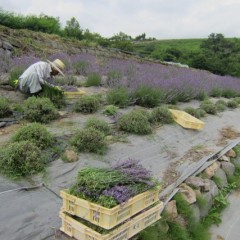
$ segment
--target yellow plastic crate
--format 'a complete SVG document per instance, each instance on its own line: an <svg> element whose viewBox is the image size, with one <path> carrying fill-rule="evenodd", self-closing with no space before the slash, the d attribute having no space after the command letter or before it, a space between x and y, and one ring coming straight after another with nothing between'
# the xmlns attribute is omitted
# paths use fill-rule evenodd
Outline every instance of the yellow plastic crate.
<svg viewBox="0 0 240 240"><path fill-rule="evenodd" d="M202 121L185 112L180 110L170 109L168 110L171 112L174 119L178 124L185 128L196 129L200 130L201 129L203 128L205 123Z"/></svg>
<svg viewBox="0 0 240 240"><path fill-rule="evenodd" d="M159 201L159 197L160 187L154 190L150 190L135 196L127 201L126 204L118 205L110 209L102 206L77 197L69 194L67 190L60 191L60 194L63 199L62 211L69 213L69 214L77 216L86 220L96 225L106 229L110 229L121 223L127 219L128 219L137 213Z"/></svg>
<svg viewBox="0 0 240 240"><path fill-rule="evenodd" d="M97 232L89 227L72 218L72 217L65 213L60 211L60 217L62 220L62 225L60 229L62 231L69 236L74 238L78 240L126 240L130 238L157 221L161 218L160 213L163 207L163 203L159 203L159 204L140 214L106 234L101 234Z"/></svg>
<svg viewBox="0 0 240 240"><path fill-rule="evenodd" d="M76 92L64 92L64 93L66 97L67 98L72 99L79 98L81 96L86 94L86 92L82 90L80 90Z"/></svg>

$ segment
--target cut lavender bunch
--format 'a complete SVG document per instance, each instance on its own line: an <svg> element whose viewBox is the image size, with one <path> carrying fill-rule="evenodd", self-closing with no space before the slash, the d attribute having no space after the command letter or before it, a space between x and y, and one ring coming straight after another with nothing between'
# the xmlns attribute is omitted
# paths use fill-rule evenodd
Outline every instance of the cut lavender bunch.
<svg viewBox="0 0 240 240"><path fill-rule="evenodd" d="M103 195L110 196L114 198L119 204L123 203L127 201L133 196L133 192L126 186L125 186L118 185L111 188L107 189L103 191Z"/></svg>
<svg viewBox="0 0 240 240"><path fill-rule="evenodd" d="M130 176L136 181L150 180L151 178L151 172L149 171L141 165L139 160L129 159L127 160L126 160L119 162L112 166L112 169L121 171L123 173L129 176Z"/></svg>

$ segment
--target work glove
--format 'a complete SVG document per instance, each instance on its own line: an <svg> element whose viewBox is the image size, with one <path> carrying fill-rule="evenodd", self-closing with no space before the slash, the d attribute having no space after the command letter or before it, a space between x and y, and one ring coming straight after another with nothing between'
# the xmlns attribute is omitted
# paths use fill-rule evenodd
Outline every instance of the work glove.
<svg viewBox="0 0 240 240"><path fill-rule="evenodd" d="M19 82L19 80L17 79L15 80L13 80L14 87L15 86L17 86Z"/></svg>

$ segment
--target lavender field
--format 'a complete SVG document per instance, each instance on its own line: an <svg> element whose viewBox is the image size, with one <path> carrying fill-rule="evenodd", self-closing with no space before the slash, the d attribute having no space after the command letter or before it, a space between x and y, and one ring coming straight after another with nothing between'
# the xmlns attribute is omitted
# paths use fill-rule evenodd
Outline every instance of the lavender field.
<svg viewBox="0 0 240 240"><path fill-rule="evenodd" d="M215 75L207 71L187 68L183 68L175 66L169 66L142 60L128 59L110 58L97 56L87 53L83 53L75 55L70 55L63 53L59 53L47 57L46 59L53 60L56 58L62 59L66 65L66 69L65 73L68 75L83 75L87 76L90 73L97 73L101 76L106 76L111 79L110 87L117 87L122 86L127 87L129 91L133 91L138 87L143 85L161 89L164 94L165 102L172 102L172 100L180 96L185 96L181 99L187 99L187 100L199 98L204 93L209 95L218 90L231 92L235 96L239 96L240 92L240 78L228 76L221 76ZM7 71L12 71L17 68L24 70L25 68L42 59L33 56L28 56L16 57L12 59L0 58L0 72Z"/></svg>

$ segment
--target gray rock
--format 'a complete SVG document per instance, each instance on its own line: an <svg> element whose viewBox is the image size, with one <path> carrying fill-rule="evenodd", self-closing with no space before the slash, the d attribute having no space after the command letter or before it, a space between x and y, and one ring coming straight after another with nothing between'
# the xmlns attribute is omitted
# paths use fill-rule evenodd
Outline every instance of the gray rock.
<svg viewBox="0 0 240 240"><path fill-rule="evenodd" d="M218 168L214 176L220 179L219 184L221 187L227 186L228 183L226 175L224 171L220 168Z"/></svg>
<svg viewBox="0 0 240 240"><path fill-rule="evenodd" d="M193 221L198 222L200 221L200 211L199 206L195 203L191 205L190 206L193 212Z"/></svg>
<svg viewBox="0 0 240 240"><path fill-rule="evenodd" d="M192 176L188 178L185 182L187 185L191 186L196 189L198 189L202 191L209 191L210 189L210 184L208 179L203 179L199 177L196 177Z"/></svg>
<svg viewBox="0 0 240 240"><path fill-rule="evenodd" d="M0 128L3 127L5 127L7 124L7 122L0 122Z"/></svg>
<svg viewBox="0 0 240 240"><path fill-rule="evenodd" d="M203 193L202 196L202 197L206 203L205 202L204 206L202 206L198 209L200 209L200 217L202 218L206 216L211 208L213 203L213 198L210 192L205 192L207 193Z"/></svg>
<svg viewBox="0 0 240 240"><path fill-rule="evenodd" d="M221 166L223 170L227 176L233 176L235 172L235 168L234 164L233 164L230 162L223 162L222 161Z"/></svg>
<svg viewBox="0 0 240 240"><path fill-rule="evenodd" d="M210 180L209 179L210 185L210 191L209 191L213 198L219 193L219 191L218 187L214 181Z"/></svg>
<svg viewBox="0 0 240 240"><path fill-rule="evenodd" d="M5 74L0 75L0 85L8 85L9 84L10 76L8 73L3 73Z"/></svg>
<svg viewBox="0 0 240 240"><path fill-rule="evenodd" d="M2 44L2 48L8 50L13 51L14 49L14 48L9 42L3 41Z"/></svg>

